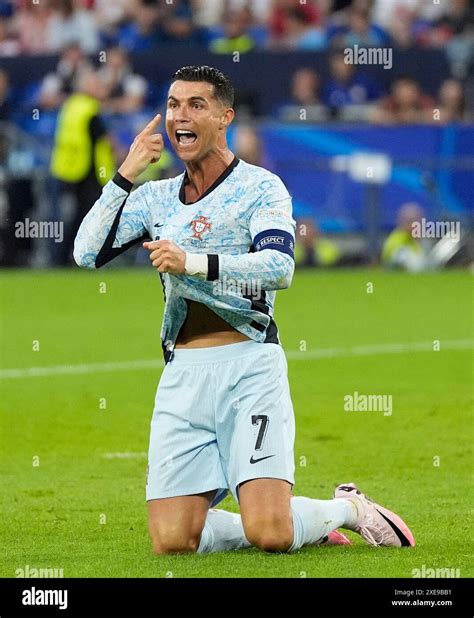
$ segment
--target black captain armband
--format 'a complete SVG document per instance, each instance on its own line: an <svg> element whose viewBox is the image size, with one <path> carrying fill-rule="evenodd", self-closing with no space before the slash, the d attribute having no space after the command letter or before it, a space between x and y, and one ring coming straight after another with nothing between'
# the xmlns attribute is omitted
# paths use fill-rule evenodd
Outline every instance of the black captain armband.
<svg viewBox="0 0 474 618"><path fill-rule="evenodd" d="M293 259L294 255L294 239L291 233L283 230L273 229L266 230L257 234L251 247L248 253L253 253L261 251L265 249L272 249L288 255ZM185 267L184 274L188 276L195 276L208 281L214 281L219 279L220 273L220 263L218 254L195 254L186 252Z"/></svg>
<svg viewBox="0 0 474 618"><path fill-rule="evenodd" d="M272 229L268 230L264 230L256 235L253 242L254 250L258 252L267 249L271 249L279 251L288 255L293 258L294 256L294 238L292 234L286 231L277 229Z"/></svg>

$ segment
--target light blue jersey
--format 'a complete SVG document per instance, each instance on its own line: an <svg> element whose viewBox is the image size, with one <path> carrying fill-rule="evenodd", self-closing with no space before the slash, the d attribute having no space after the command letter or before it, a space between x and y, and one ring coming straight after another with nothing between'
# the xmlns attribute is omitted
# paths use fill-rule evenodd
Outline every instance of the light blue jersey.
<svg viewBox="0 0 474 618"><path fill-rule="evenodd" d="M291 197L279 177L262 168L235 159L198 201L186 205L183 186L187 181L186 172L172 179L148 182L130 193L133 184L118 174L106 184L100 197L82 222L75 241L74 256L78 265L88 268L100 267L135 243L148 239L170 239L188 253L208 254L208 272L206 277L165 274L161 276L166 298L161 335L166 360L172 357L175 341L187 315L186 299L203 303L238 331L257 342L279 343L277 328L273 320L275 290L287 288L291 281L294 269L293 255L295 223L292 217Z"/></svg>

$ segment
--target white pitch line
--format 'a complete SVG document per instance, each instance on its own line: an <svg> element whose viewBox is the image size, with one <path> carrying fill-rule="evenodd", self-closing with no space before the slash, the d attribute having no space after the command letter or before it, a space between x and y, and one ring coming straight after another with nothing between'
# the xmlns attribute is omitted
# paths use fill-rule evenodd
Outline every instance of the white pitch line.
<svg viewBox="0 0 474 618"><path fill-rule="evenodd" d="M60 365L45 367L37 367L6 369L0 370L0 378L9 379L28 377L39 377L57 375L75 375L102 372L128 371L161 368L164 364L163 360L154 359L144 360L82 364Z"/></svg>
<svg viewBox="0 0 474 618"><path fill-rule="evenodd" d="M413 352L425 352L434 351L434 341L428 342L416 342L404 343L364 345L347 348L333 348L310 350L305 352L295 351L286 352L286 355L289 360L299 360L340 357L367 356L382 354L401 354ZM440 351L449 350L469 349L474 348L474 340L470 339L464 339L460 340L440 340Z"/></svg>
<svg viewBox="0 0 474 618"><path fill-rule="evenodd" d="M142 359L144 360L67 365L60 365L45 367L13 368L0 370L0 379L13 379L35 377L41 377L57 375L72 375L126 371L131 371L162 368L164 364L162 360L156 359ZM433 351L433 341L428 342L414 342L365 345L346 348L326 348L303 351L286 351L287 360L301 361L318 359L381 355L386 354L402 354L414 352L428 352ZM457 340L440 340L440 352L447 350L464 350L474 348L474 339L459 339Z"/></svg>
<svg viewBox="0 0 474 618"><path fill-rule="evenodd" d="M105 453L101 456L106 459L142 459L147 458L148 454L145 452L115 452L111 453Z"/></svg>

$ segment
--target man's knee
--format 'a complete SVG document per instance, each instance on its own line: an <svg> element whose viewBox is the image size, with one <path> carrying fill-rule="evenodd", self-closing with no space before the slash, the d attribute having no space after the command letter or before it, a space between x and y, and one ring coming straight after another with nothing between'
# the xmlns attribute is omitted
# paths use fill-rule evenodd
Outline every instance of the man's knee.
<svg viewBox="0 0 474 618"><path fill-rule="evenodd" d="M207 492L203 494L170 498L156 499L148 502L148 527L154 554L190 553L198 551L201 535L209 507L214 497L215 492Z"/></svg>
<svg viewBox="0 0 474 618"><path fill-rule="evenodd" d="M283 552L288 550L293 542L293 527L290 504L291 496L291 484L285 480L269 478L249 480L239 486L239 494L242 518L245 535L251 544L264 551L273 552Z"/></svg>
<svg viewBox="0 0 474 618"><path fill-rule="evenodd" d="M266 552L284 552L288 550L292 544L293 540L293 527L291 518L283 514L273 513L264 517L257 517L248 519L243 521L244 525L245 536L252 545Z"/></svg>
<svg viewBox="0 0 474 618"><path fill-rule="evenodd" d="M150 534L152 542L152 550L155 555L191 553L195 553L199 547L200 539L200 532L194 531L186 531L170 528L161 528L158 530L150 530Z"/></svg>

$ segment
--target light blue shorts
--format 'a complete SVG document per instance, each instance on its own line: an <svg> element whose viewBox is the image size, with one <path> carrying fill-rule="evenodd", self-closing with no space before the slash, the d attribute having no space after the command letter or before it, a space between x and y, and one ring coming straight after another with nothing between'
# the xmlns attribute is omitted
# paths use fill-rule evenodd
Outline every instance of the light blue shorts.
<svg viewBox="0 0 474 618"><path fill-rule="evenodd" d="M196 494L217 490L213 505L221 501L229 489L238 501L238 486L245 481L260 478L272 478L283 479L294 485L294 416L288 383L286 358L280 345L268 343L259 343L250 340L239 343L203 349L175 349L173 360L165 366L157 391L151 426L146 495L147 500Z"/></svg>

